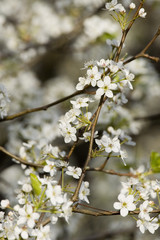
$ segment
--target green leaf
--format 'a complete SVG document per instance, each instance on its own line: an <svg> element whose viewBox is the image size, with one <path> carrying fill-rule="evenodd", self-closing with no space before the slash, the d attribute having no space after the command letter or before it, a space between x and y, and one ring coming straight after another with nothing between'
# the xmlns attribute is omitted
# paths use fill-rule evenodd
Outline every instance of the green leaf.
<svg viewBox="0 0 160 240"><path fill-rule="evenodd" d="M156 152L152 152L150 156L150 160L151 170L156 173L160 173L160 154Z"/></svg>
<svg viewBox="0 0 160 240"><path fill-rule="evenodd" d="M31 173L30 175L31 183L34 193L34 194L38 196L38 194L39 196L42 190L41 186L41 182L39 181L37 176L35 174Z"/></svg>

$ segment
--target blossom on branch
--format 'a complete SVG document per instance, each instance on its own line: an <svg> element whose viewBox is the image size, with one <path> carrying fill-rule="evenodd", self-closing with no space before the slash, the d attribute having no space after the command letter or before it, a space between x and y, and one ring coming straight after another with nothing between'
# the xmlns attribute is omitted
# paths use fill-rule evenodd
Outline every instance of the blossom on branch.
<svg viewBox="0 0 160 240"><path fill-rule="evenodd" d="M96 97L99 98L104 94L109 98L113 98L113 94L112 90L116 90L117 86L115 83L111 83L111 80L109 76L105 76L104 79L105 80L101 80L97 82L97 86L99 87L97 91L96 92Z"/></svg>
<svg viewBox="0 0 160 240"><path fill-rule="evenodd" d="M106 10L107 9L110 11L122 12L126 12L126 11L122 4L117 4L117 0L113 0L109 3L106 3L105 8L106 6Z"/></svg>
<svg viewBox="0 0 160 240"><path fill-rule="evenodd" d="M134 211L136 209L136 205L134 203L134 196L132 195L124 196L126 195L120 194L119 193L118 198L119 202L115 202L113 206L114 206L115 209L120 210L121 217L122 216L124 217L128 215L129 211Z"/></svg>

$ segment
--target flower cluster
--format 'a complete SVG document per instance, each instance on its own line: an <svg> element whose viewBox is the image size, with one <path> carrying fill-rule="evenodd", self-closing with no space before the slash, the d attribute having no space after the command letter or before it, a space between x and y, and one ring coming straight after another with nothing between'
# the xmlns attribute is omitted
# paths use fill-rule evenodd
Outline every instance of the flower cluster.
<svg viewBox="0 0 160 240"><path fill-rule="evenodd" d="M73 107L73 108L68 111L60 120L59 127L61 133L64 138L64 140L67 144L68 143L71 141L76 141L77 139L77 134L76 136L77 130L90 124L91 112L88 112L88 107L90 102L92 102L92 99L87 97L79 97L81 98L77 98L74 102L72 99L71 103ZM83 108L87 109L86 110L86 112L84 112Z"/></svg>
<svg viewBox="0 0 160 240"><path fill-rule="evenodd" d="M86 77L81 77L79 78L79 82L76 87L77 90L82 90L86 86L90 85L93 87L98 87L97 91L96 92L96 97L99 98L104 94L109 98L113 98L114 95L112 90L115 90L123 92L124 87L127 86L131 89L133 89L132 85L131 81L132 82L134 78L134 74L130 73L128 69L126 69L121 61L119 62L118 63L112 60L106 59L108 60L102 59L101 60L94 63L89 66L86 75Z"/></svg>
<svg viewBox="0 0 160 240"><path fill-rule="evenodd" d="M152 216L152 213L154 209L158 209L160 204L159 200L160 186L160 182L156 180L150 180L146 175L144 166L141 166L136 170L131 169L131 173L135 175L136 177L137 178L130 177L127 182L122 182L122 188L120 193L118 197L119 202L115 202L113 206L114 206L115 209L120 210L120 214L124 217L128 215L129 211L133 211L135 210L139 211L138 218L134 217L137 221L137 228L138 226L140 230L143 234L147 229L150 233L154 234L155 232L159 227L159 218ZM155 200L157 199L158 201Z"/></svg>
<svg viewBox="0 0 160 240"><path fill-rule="evenodd" d="M29 162L40 163L44 165L43 170L43 177L38 176L33 168L26 169L25 172L26 178L19 182L20 188L16 190L18 204L12 207L8 199L1 201L1 208L4 209L8 208L10 210L6 216L1 211L0 226L0 237L9 239L27 239L31 237L42 237L39 239L49 239L49 226L45 227L39 224L41 213L45 214L47 211L47 217L50 217L51 224L55 224L58 220L58 218L64 218L68 223L69 218L72 214L72 203L71 199L74 188L66 183L67 175L77 179L81 176L82 171L81 168L70 166L65 160L65 152L61 152L58 147L54 147L51 145L46 146L39 151L36 148L34 141L28 143L24 143L20 150L20 155L23 160L27 160ZM89 203L88 196L90 194L89 183L86 181L82 183L79 193L79 200ZM58 183L57 178L60 172L62 172L62 178L61 183ZM21 168L25 168L23 164Z"/></svg>
<svg viewBox="0 0 160 240"><path fill-rule="evenodd" d="M95 100L87 97L81 97L75 100L76 101L71 101L73 108L67 112L63 118L60 121L59 127L62 134L66 143L77 140L77 129L86 126L90 124L90 120L91 114L88 110L89 103L101 98L102 94L113 103L117 101L117 97L123 99L124 93L127 89L133 89L131 82L134 80L134 74L130 73L128 69L126 69L121 61L118 63L112 60L106 59L108 60L102 59L96 62L89 65L85 77L79 77L79 82L76 87L77 90L82 90L86 87L96 87L96 91ZM86 114L81 110L86 107ZM122 102L123 100L119 101Z"/></svg>

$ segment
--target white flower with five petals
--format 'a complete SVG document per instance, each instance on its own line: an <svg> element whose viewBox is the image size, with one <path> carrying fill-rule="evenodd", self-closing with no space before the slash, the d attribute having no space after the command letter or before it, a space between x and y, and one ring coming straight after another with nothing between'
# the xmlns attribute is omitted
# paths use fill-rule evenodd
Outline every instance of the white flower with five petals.
<svg viewBox="0 0 160 240"><path fill-rule="evenodd" d="M101 80L97 82L97 86L99 87L97 91L96 90L96 95L98 98L102 96L104 94L109 98L113 98L113 94L112 90L114 90L118 87L117 86L115 83L111 83L111 78L109 76L105 76L104 79L105 80Z"/></svg>
<svg viewBox="0 0 160 240"><path fill-rule="evenodd" d="M20 215L18 220L17 223L19 225L27 223L27 226L30 228L34 228L35 224L35 220L37 220L38 219L40 215L37 213L33 211L33 207L30 205L29 204L25 205L22 209L21 207L18 211L19 215Z"/></svg>
<svg viewBox="0 0 160 240"><path fill-rule="evenodd" d="M92 69L88 69L87 72L87 78L90 82L93 87L95 87L97 82L101 77L101 73L98 71L98 67L96 66L95 65Z"/></svg>
<svg viewBox="0 0 160 240"><path fill-rule="evenodd" d="M119 193L118 198L119 202L115 202L113 206L114 206L115 209L120 210L120 215L124 217L128 215L129 211L134 211L136 209L136 205L132 202L134 202L134 196L132 195L124 196L126 195L120 194Z"/></svg>

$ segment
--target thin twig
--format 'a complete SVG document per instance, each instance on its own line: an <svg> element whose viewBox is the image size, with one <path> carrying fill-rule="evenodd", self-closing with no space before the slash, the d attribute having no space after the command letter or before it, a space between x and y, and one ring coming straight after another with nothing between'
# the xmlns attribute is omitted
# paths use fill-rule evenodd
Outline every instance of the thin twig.
<svg viewBox="0 0 160 240"><path fill-rule="evenodd" d="M67 96L58 100L53 102L46 105L41 106L36 108L27 109L18 113L8 116L2 119L0 119L0 122L11 120L18 118L27 114L39 111L46 110L51 107L63 102L69 99L78 95L84 94L85 93L89 94L90 93L86 91L86 88L88 88L88 86L82 90L74 92L74 93Z"/></svg>
<svg viewBox="0 0 160 240"><path fill-rule="evenodd" d="M93 216L99 217L100 216L109 216L120 215L120 211L108 211L101 209L90 206L88 205L80 204L78 205L83 205L85 207L90 209L79 208L75 207L72 208L72 212L77 213ZM42 222L42 226L44 226L51 222L51 220L52 219L48 218ZM138 210L134 211L130 211L129 214L130 215L137 215L141 212ZM160 209L155 209L157 210L154 210L148 213L154 214L158 213L158 214L160 213ZM91 209L93 210L88 210Z"/></svg>
<svg viewBox="0 0 160 240"><path fill-rule="evenodd" d="M153 37L146 46L141 52L134 56L129 58L128 60L124 61L123 65L124 64L127 64L132 61L141 57L147 58L155 61L158 62L160 59L159 57L149 56L151 55L146 54L146 52L156 39L159 37L160 33L160 26L157 31Z"/></svg>
<svg viewBox="0 0 160 240"><path fill-rule="evenodd" d="M78 200L78 195L83 179L84 179L86 170L88 165L91 158L93 145L94 137L95 128L97 123L100 112L103 105L106 99L103 94L100 100L99 105L97 109L93 124L92 123L91 136L89 148L88 155L82 171L82 173L78 182L76 189L72 198L73 203L74 202Z"/></svg>
<svg viewBox="0 0 160 240"><path fill-rule="evenodd" d="M95 216L99 217L97 216L107 216L120 215L120 211L111 211L99 210L95 211L86 209L75 208L74 207L72 211L76 213L79 213L87 215ZM137 215L141 212L138 210L134 211L130 211L129 214L130 215ZM157 209L150 212L151 213L160 213L160 209Z"/></svg>
<svg viewBox="0 0 160 240"><path fill-rule="evenodd" d="M109 153L107 157L106 158L106 159L103 164L98 168L101 170L103 170L108 162L109 159L111 155L111 153Z"/></svg>
<svg viewBox="0 0 160 240"><path fill-rule="evenodd" d="M120 173L116 172L113 170L105 170L100 168L102 167L98 168L89 168L88 166L87 171L94 171L101 172L107 174L118 176L124 176L137 178L138 176L131 173Z"/></svg>
<svg viewBox="0 0 160 240"><path fill-rule="evenodd" d="M123 30L122 31L122 35L119 47L118 46L117 52L115 57L115 61L118 62L120 54L121 54L122 48L125 41L127 35L133 24L137 17L139 13L139 11L142 7L144 3L142 2L141 2L138 7L136 12L133 17L132 21L129 22L131 23L129 23L127 28Z"/></svg>
<svg viewBox="0 0 160 240"><path fill-rule="evenodd" d="M45 213L43 211L40 215L40 216L37 223L36 224L37 229L38 228L38 226L39 228L42 223L43 219L45 215Z"/></svg>
<svg viewBox="0 0 160 240"><path fill-rule="evenodd" d="M35 167L39 167L40 168L45 167L43 165L34 163L28 162L22 159L7 151L4 147L0 146L0 151L4 153L12 158L16 160L20 163L28 166Z"/></svg>

